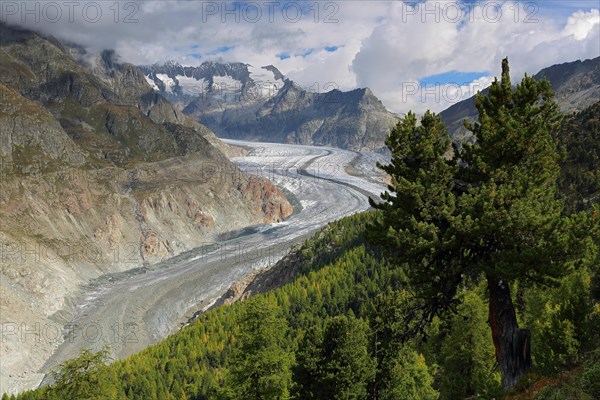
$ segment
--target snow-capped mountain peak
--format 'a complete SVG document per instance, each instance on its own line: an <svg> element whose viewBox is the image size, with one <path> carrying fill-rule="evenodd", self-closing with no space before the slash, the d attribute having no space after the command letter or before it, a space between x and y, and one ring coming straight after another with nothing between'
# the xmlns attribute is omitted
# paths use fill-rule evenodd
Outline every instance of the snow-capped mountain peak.
<svg viewBox="0 0 600 400"><path fill-rule="evenodd" d="M181 104L189 103L192 98L203 97L221 102L262 100L275 96L284 83L285 77L278 69L271 65L262 67L257 67L249 64L237 63L219 63L211 61L207 61L196 67L188 66L183 66L173 61L169 61L162 65L154 65L141 67L149 84L156 90L173 102Z"/></svg>

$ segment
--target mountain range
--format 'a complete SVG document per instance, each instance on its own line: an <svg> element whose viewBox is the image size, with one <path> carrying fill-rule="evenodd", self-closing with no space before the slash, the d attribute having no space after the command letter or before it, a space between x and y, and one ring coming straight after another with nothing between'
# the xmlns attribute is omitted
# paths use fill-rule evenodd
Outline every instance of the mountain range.
<svg viewBox="0 0 600 400"><path fill-rule="evenodd" d="M314 145L328 145L353 150L377 150L382 148L389 131L397 121L397 116L387 110L369 88L360 88L347 92L339 91L334 83L323 84L320 92L302 87L286 77L274 66L257 67L247 64L206 62L197 67L184 67L176 63L170 62L165 64L140 67L148 81L156 91L182 108L184 114L191 116L214 131L219 137L259 141Z"/></svg>
<svg viewBox="0 0 600 400"><path fill-rule="evenodd" d="M346 92L338 91L332 83L323 94L303 88L287 78L273 65L258 68L248 64L206 62L197 67L185 67L172 61L162 65L141 66L145 77L155 91L176 104L185 114L206 125L220 137L260 141L318 145L328 145L354 150L378 150L384 147L385 138L398 120L398 116L388 111L369 88L361 88ZM545 68L534 76L538 79L547 78L553 87L561 112L568 113L580 111L591 105L600 98L600 57L591 60L570 62ZM441 115L455 141L460 142L473 140L462 124L464 119L474 120L477 115L474 96L455 104L443 111Z"/></svg>

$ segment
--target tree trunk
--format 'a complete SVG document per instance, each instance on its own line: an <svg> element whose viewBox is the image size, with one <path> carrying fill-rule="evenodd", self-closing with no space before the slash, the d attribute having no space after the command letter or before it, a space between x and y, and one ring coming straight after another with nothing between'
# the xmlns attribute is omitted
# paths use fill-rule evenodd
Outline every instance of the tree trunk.
<svg viewBox="0 0 600 400"><path fill-rule="evenodd" d="M497 277L488 276L489 302L489 318L495 350L496 358L501 371L503 388L507 389L514 386L518 381L531 367L531 357L530 350L531 339L529 330L518 328L515 311L510 294L510 289L508 283Z"/></svg>

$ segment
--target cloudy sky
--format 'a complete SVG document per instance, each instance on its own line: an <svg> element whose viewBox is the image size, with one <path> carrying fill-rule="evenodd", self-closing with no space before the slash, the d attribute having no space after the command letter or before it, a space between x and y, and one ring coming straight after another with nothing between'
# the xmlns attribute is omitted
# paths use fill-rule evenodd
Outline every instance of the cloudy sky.
<svg viewBox="0 0 600 400"><path fill-rule="evenodd" d="M106 48L114 48L123 61L139 64L152 64L173 60L185 65L197 65L208 60L237 61L259 66L272 64L306 89L322 91L334 87L344 90L369 86L391 111L404 113L411 109L420 113L428 108L438 111L486 86L498 74L502 57L508 56L515 79L554 64L600 56L600 6L598 1L458 1L270 1L223 2L203 1L63 1L35 2L3 1L0 6L0 19L82 44L94 51Z"/></svg>

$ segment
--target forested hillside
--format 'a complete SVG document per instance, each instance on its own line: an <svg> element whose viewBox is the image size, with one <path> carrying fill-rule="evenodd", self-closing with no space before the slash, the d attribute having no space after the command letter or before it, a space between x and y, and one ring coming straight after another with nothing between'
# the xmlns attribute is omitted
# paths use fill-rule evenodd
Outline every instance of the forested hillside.
<svg viewBox="0 0 600 400"><path fill-rule="evenodd" d="M428 341L411 340L401 345L403 313L410 308L410 293L403 270L383 258L381 249L367 240L369 226L378 217L378 212L368 212L335 222L306 242L297 252L302 265L295 281L269 293L258 295L242 302L209 311L179 333L125 360L116 362L107 367L85 362L93 360L94 356L87 352L78 360L67 363L57 386L20 394L17 399L239 399L272 398L329 399L438 399L459 399L476 395L486 399L501 395L501 387L487 321L486 292L483 285L472 282L460 289L457 313L435 319L428 330ZM538 374L553 375L582 364L570 389L585 399L593 399L597 389L585 383L599 381L600 360L592 352L600 339L600 299L598 295L598 270L584 269L563 279L557 288L519 288L516 293L519 317L533 332L533 357ZM332 262L312 262L326 249L338 254Z"/></svg>

